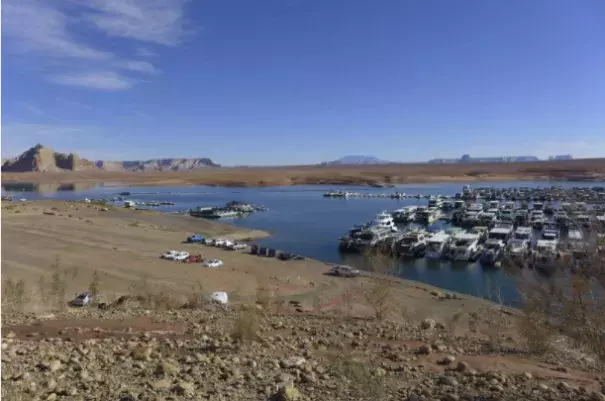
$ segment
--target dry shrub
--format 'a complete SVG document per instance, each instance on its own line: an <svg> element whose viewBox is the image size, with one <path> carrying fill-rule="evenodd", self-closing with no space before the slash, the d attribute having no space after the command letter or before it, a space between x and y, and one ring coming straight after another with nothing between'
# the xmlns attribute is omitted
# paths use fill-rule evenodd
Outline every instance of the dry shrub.
<svg viewBox="0 0 605 401"><path fill-rule="evenodd" d="M99 296L100 292L100 279L99 274L97 270L93 271L93 275L88 289L92 293L93 299L93 303L97 303L97 297Z"/></svg>
<svg viewBox="0 0 605 401"><path fill-rule="evenodd" d="M182 307L183 303L180 296L171 288L155 285L149 281L149 276L145 274L133 285L129 289L129 293L137 298L141 303L143 307L150 309L166 310L175 309Z"/></svg>
<svg viewBox="0 0 605 401"><path fill-rule="evenodd" d="M480 326L480 332L487 336L489 346L492 351L499 352L503 350L503 340L507 332L511 326L511 319L504 311L504 304L500 289L501 288L497 287L489 291L492 301L498 305L491 305L480 308L479 316L483 317L485 324Z"/></svg>
<svg viewBox="0 0 605 401"><path fill-rule="evenodd" d="M459 311L449 316L445 317L445 333L446 339L451 343L453 343L457 340L458 330L461 325L461 320L465 313Z"/></svg>
<svg viewBox="0 0 605 401"><path fill-rule="evenodd" d="M49 285L50 289L49 293L50 297L50 302L53 308L63 312L67 308L66 298L69 281L76 278L78 274L78 270L75 268L62 268L62 262L60 256L57 255L54 262L51 266L51 277Z"/></svg>
<svg viewBox="0 0 605 401"><path fill-rule="evenodd" d="M243 343L254 341L258 337L259 323L259 318L256 305L242 305L236 316L235 323L232 336Z"/></svg>
<svg viewBox="0 0 605 401"><path fill-rule="evenodd" d="M603 227L594 227L585 239L586 243L583 257L579 259L567 255L557 258L548 278L518 278L518 285L524 301L523 310L524 315L520 320L520 331L524 336L530 349L535 352L544 352L548 349L551 337L555 334L563 334L572 340L577 347L594 354L605 364L605 290L605 250L603 238L597 236Z"/></svg>
<svg viewBox="0 0 605 401"><path fill-rule="evenodd" d="M25 305L29 302L30 298L26 291L26 285L23 279L15 282L11 279L7 279L2 282L2 309L10 311L23 311Z"/></svg>
<svg viewBox="0 0 605 401"><path fill-rule="evenodd" d="M386 396L387 390L387 384L384 375L386 372L380 368L377 368L367 361L357 358L346 349L333 356L330 359L329 369L332 376L338 378L337 382L338 389L334 392L341 395L347 394L349 399L362 400L382 400Z"/></svg>
<svg viewBox="0 0 605 401"><path fill-rule="evenodd" d="M262 306L263 310L269 311L274 297L274 290L267 286L259 285L256 290L256 303Z"/></svg>
<svg viewBox="0 0 605 401"><path fill-rule="evenodd" d="M196 308L203 307L209 304L209 300L204 287L202 283L198 280L195 284L192 285L186 295L187 299L186 303L187 307L192 308Z"/></svg>
<svg viewBox="0 0 605 401"><path fill-rule="evenodd" d="M370 263L370 271L375 275L366 282L360 288L366 303L372 308L375 318L380 321L385 319L392 315L396 308L394 290L395 282L390 276L394 270L397 264L397 260L390 256L376 251L368 251L366 256Z"/></svg>

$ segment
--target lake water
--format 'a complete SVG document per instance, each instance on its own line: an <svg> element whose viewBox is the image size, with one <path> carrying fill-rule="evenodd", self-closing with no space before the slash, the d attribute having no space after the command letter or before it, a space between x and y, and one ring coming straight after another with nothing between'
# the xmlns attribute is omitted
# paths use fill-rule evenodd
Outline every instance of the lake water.
<svg viewBox="0 0 605 401"><path fill-rule="evenodd" d="M7 187L3 186L2 195L13 195L15 199L24 198L29 200L43 199L82 200L86 197L91 198L112 197L123 191L131 192L127 199L137 201L170 201L176 204L152 209L167 212L173 212L200 206L221 206L233 200L265 206L270 211L254 213L247 218L227 220L233 225L264 230L273 233L272 237L257 241L262 245L304 255L311 258L333 263L344 263L358 267L366 267L362 256L341 254L338 250L338 240L354 225L368 222L377 213L383 210L391 211L409 205L426 204L426 200L418 199L360 198L341 199L337 198L325 198L321 195L328 190L342 190L375 193L404 192L408 194L451 195L461 191L463 183L421 184L399 185L394 188L373 188L350 186L311 186L252 188L180 187L97 187L75 191L68 185L66 189L53 192L47 190L22 192L15 191L15 186ZM479 296L487 296L497 289L505 302L515 304L518 300L515 283L498 269L485 269L476 263L427 262L423 259L400 263L398 274L405 278L420 281L454 291ZM523 181L515 182L480 183L475 186L512 187L585 186L604 185L604 183L566 182L541 182ZM35 186L30 185L23 188L36 190Z"/></svg>

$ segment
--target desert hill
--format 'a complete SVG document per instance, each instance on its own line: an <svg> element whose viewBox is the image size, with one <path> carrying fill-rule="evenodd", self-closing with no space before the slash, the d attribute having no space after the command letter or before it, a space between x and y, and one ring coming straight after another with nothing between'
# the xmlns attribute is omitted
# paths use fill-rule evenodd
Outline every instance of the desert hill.
<svg viewBox="0 0 605 401"><path fill-rule="evenodd" d="M131 172L141 171L145 172L164 171L184 171L210 167L220 167L208 158L174 158L154 159L142 161L92 161L84 159L73 153L67 154L56 152L51 148L38 144L17 157L3 161L2 166L2 172L49 172L72 171L98 171Z"/></svg>

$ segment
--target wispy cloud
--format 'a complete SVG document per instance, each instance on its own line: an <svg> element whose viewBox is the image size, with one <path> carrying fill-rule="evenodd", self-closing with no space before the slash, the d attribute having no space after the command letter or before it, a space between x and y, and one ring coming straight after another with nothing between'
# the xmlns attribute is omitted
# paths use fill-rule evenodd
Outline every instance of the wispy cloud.
<svg viewBox="0 0 605 401"><path fill-rule="evenodd" d="M135 56L140 57L152 57L157 55L157 53L150 49L141 47L136 49Z"/></svg>
<svg viewBox="0 0 605 401"><path fill-rule="evenodd" d="M129 61L123 61L118 64L122 68L132 71L143 73L154 75L162 73L161 71L150 63L146 61L127 60Z"/></svg>
<svg viewBox="0 0 605 401"><path fill-rule="evenodd" d="M2 17L3 33L8 39L9 48L22 55L37 56L36 66L42 61L42 70L50 81L59 84L106 90L125 90L142 81L129 76L133 74L157 75L162 71L148 61L132 60L130 56L149 57L155 53L150 48L136 48L131 55L121 54L89 43L81 38L86 37L82 29L91 26L107 35L157 45L173 46L178 44L184 34L184 0L92 0L88 1L4 0ZM84 26L81 21L89 21Z"/></svg>
<svg viewBox="0 0 605 401"><path fill-rule="evenodd" d="M60 119L44 110L30 103L26 102L18 102L19 107L20 106L32 115L44 120L51 120L56 122L60 121Z"/></svg>
<svg viewBox="0 0 605 401"><path fill-rule="evenodd" d="M137 82L133 80L113 72L92 72L88 73L75 73L50 76L49 79L52 82L65 85L78 86L95 89L114 91L127 89L133 86Z"/></svg>
<svg viewBox="0 0 605 401"><path fill-rule="evenodd" d="M91 0L82 3L94 10L86 16L97 28L110 35L165 45L177 45L184 33L184 8L185 0L123 0L119 1L113 0Z"/></svg>
<svg viewBox="0 0 605 401"><path fill-rule="evenodd" d="M84 109L89 110L95 109L91 106L85 103L78 101L71 100L62 98L63 97L58 97L54 99L56 100L55 101L62 103L69 106L73 106Z"/></svg>

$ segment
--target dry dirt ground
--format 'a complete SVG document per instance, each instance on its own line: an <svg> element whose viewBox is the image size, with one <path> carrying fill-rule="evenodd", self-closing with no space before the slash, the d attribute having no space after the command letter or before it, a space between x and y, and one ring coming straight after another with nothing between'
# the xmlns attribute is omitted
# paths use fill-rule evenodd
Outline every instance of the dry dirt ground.
<svg viewBox="0 0 605 401"><path fill-rule="evenodd" d="M113 298L125 294L144 281L155 289L184 294L200 285L207 291L227 291L235 297L246 299L256 295L258 287L265 287L274 296L298 295L297 299L319 308L318 296L324 301L321 308L327 308L360 296L351 282L326 275L331 265L311 259L286 261L255 256L246 251L230 251L202 245L182 243L188 235L199 233L211 237L220 237L245 240L262 237L269 234L258 230L251 230L191 217L113 207L103 212L101 206L79 202L47 201L15 202L2 203L2 279L23 280L32 292L41 280L49 282L55 264L63 273L69 295L88 288L96 271L100 284L100 290L108 297ZM429 293L436 288L416 282L398 281L399 297L410 307L420 310L433 307L439 298ZM219 258L225 263L222 269L208 269L197 263L184 263L164 260L159 258L162 253L172 249L188 251L191 255L200 253L207 259ZM469 297L460 303L476 309L483 301ZM44 308L42 304L31 302L30 308ZM439 309L446 315L450 310L442 304ZM368 278L361 278L357 282L362 282Z"/></svg>
<svg viewBox="0 0 605 401"><path fill-rule="evenodd" d="M138 172L134 173L94 171L83 171L56 173L2 173L2 182L31 182L45 184L56 183L113 183L125 185L168 186L195 185L237 186L262 186L324 184L336 184L411 183L460 181L480 181L538 179L582 179L603 180L605 176L605 159L579 159L568 161L524 163L492 163L440 165L424 164L401 164L354 166L303 166L232 168L213 168L184 172Z"/></svg>
<svg viewBox="0 0 605 401"><path fill-rule="evenodd" d="M602 370L595 360L558 338L545 355L535 356L517 334L518 313L470 296L450 293L419 283L368 276L350 279L325 276L329 266L316 260L282 261L198 245L180 244L193 232L232 238L253 238L267 234L187 217L114 208L104 211L92 204L52 201L2 202L2 282L22 280L26 284L20 299L2 299L2 398L8 400L334 400L567 400L602 401ZM53 297L52 265L57 263L68 294L88 289L96 270L99 290L112 300L125 293L140 293L145 282L145 296L106 308L64 308ZM225 261L223 269L206 269L200 265L159 260L159 254L170 249L182 249ZM234 302L226 308L199 301L208 291L226 290ZM374 314L377 306L385 306L385 319L379 322ZM198 303L183 309L180 304L196 295ZM165 300L168 293L182 302L147 302L151 300ZM388 303L378 304L382 291L388 291Z"/></svg>

